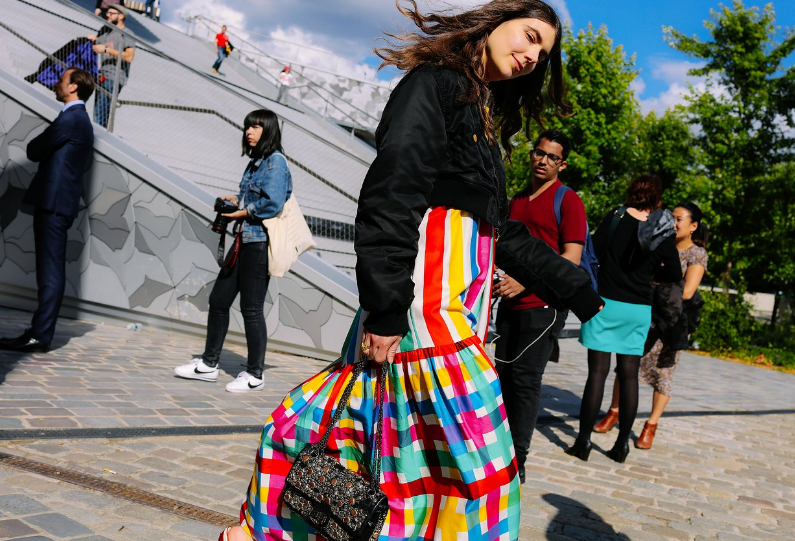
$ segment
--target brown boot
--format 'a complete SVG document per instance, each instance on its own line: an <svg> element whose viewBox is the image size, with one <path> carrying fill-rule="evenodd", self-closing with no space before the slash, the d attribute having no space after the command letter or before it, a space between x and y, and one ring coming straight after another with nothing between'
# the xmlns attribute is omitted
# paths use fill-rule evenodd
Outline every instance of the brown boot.
<svg viewBox="0 0 795 541"><path fill-rule="evenodd" d="M639 437L636 442L635 446L639 449L651 449L653 441L657 428L658 424L651 424L646 422L642 431Z"/></svg>
<svg viewBox="0 0 795 541"><path fill-rule="evenodd" d="M598 423L594 426L593 431L599 433L605 433L609 431L614 427L618 420L618 411L614 411L610 408L607 413L603 419Z"/></svg>

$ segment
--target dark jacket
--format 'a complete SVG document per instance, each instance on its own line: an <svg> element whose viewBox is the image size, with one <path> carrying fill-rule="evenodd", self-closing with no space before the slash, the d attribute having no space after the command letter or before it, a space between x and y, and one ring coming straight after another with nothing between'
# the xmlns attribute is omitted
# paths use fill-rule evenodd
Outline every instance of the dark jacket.
<svg viewBox="0 0 795 541"><path fill-rule="evenodd" d="M649 332L644 349L644 354L649 352L657 340L661 340L663 346L657 360L657 368L663 368L672 367L675 363L675 355L677 351L689 349L689 337L698 327L704 302L700 293L697 290L689 300L682 300L684 285L682 280L678 283L654 283L653 289L652 320L653 324Z"/></svg>
<svg viewBox="0 0 795 541"><path fill-rule="evenodd" d="M673 235L663 237L656 248L647 253L640 242L638 233L640 222L626 211L613 228L612 224L614 217L619 209L614 209L607 214L593 236L593 242L600 264L598 277L600 294L606 298L626 303L648 305L652 305L652 277L656 276L659 281L676 283L682 279L681 266Z"/></svg>
<svg viewBox="0 0 795 541"><path fill-rule="evenodd" d="M455 71L433 65L423 65L408 73L393 91L376 132L377 156L366 175L361 192L356 220L355 249L358 257L356 271L362 309L369 312L364 328L379 335L400 335L408 331L407 313L413 299L412 273L418 249L419 225L427 209L432 206L445 206L470 212L489 222L500 232L507 222L508 204L505 188L505 176L499 146L490 147L475 104L462 103L468 84L466 77ZM582 292L580 281L590 283L587 275L582 278L576 266L561 258L543 242L530 236L526 228L511 227L514 242L537 246L533 251L540 259L524 264L525 269L542 269L541 273L525 272L514 277L524 285L533 288L558 287L555 298L570 299L575 291ZM601 299L588 287L586 304L599 306ZM563 284L556 276L576 276L575 281ZM502 266L498 242L497 264L513 275L510 269ZM545 286L537 283L541 274L549 281ZM582 314L593 310L583 309L578 311Z"/></svg>
<svg viewBox="0 0 795 541"><path fill-rule="evenodd" d="M93 129L84 105L79 103L64 111L38 136L27 145L27 156L29 160L40 164L36 173L23 199L23 203L72 218L77 217L82 189L82 177L93 151Z"/></svg>

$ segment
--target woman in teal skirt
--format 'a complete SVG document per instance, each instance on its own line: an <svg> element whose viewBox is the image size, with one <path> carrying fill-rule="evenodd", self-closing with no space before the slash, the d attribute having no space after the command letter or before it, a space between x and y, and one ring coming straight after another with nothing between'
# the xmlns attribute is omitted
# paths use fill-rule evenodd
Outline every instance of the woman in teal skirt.
<svg viewBox="0 0 795 541"><path fill-rule="evenodd" d="M612 352L617 355L617 377L620 382L619 434L614 446L607 454L611 459L623 463L629 452L628 440L637 413L639 365L651 320L652 288L652 276L663 282L678 282L681 278L681 270L675 243L673 220L670 211L659 210L662 205L660 179L653 175L641 175L631 182L625 204L608 213L594 234L593 243L600 262L598 279L599 291L605 303L604 309L581 327L580 342L588 348L588 376L581 404L579 434L575 442L565 453L587 461L591 450L590 436L600 410Z"/></svg>

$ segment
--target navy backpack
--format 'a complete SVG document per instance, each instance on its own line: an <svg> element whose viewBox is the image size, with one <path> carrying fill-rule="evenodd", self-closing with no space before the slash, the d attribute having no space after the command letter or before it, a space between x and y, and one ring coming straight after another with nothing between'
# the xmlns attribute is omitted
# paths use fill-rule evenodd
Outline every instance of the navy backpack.
<svg viewBox="0 0 795 541"><path fill-rule="evenodd" d="M579 265L587 271L591 279L592 286L595 291L598 291L597 279L599 263L593 245L587 222L586 223L586 230L585 241ZM562 184L556 191L554 198L554 209L557 225L560 226L561 220L561 212L562 202L565 194L572 189Z"/></svg>

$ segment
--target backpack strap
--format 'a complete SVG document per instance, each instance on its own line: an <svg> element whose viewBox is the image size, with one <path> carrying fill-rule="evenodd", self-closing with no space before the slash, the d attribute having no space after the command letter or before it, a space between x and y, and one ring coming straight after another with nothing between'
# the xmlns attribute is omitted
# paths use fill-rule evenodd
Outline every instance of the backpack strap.
<svg viewBox="0 0 795 541"><path fill-rule="evenodd" d="M557 224L559 228L561 222L562 216L562 202L565 194L572 189L562 184L556 189L554 197L554 211Z"/></svg>

